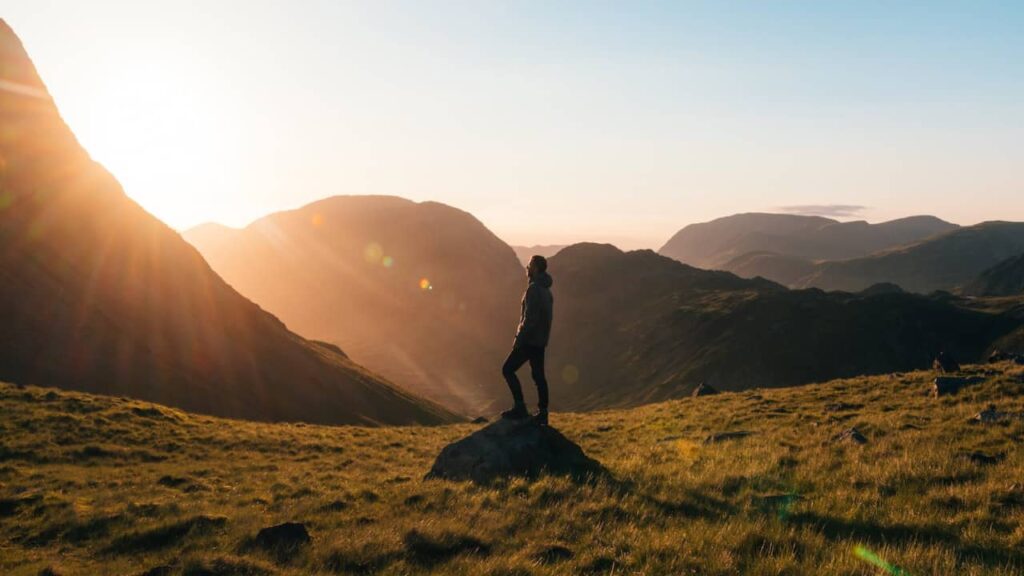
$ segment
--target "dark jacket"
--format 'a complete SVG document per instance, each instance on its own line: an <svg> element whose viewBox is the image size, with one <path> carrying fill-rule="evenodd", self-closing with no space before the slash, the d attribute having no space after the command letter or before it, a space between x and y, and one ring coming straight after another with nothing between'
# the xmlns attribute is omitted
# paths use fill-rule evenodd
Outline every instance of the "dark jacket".
<svg viewBox="0 0 1024 576"><path fill-rule="evenodd" d="M522 299L522 308L521 317L513 347L517 348L527 346L545 347L548 343L553 317L553 297L550 290L553 282L552 277L544 271L532 278Z"/></svg>

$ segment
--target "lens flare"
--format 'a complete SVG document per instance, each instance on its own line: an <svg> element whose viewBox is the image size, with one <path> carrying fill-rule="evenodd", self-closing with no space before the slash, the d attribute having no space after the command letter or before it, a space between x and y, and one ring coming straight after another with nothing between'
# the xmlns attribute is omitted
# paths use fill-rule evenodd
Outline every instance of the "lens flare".
<svg viewBox="0 0 1024 576"><path fill-rule="evenodd" d="M380 244L372 242L366 246L364 250L364 257L367 263L376 264L380 263L383 257L383 249Z"/></svg>
<svg viewBox="0 0 1024 576"><path fill-rule="evenodd" d="M394 260L393 257L389 256L384 256L381 262L383 266L387 268L391 268L394 264Z"/></svg>
<svg viewBox="0 0 1024 576"><path fill-rule="evenodd" d="M324 219L321 213L315 213L311 218L311 225L315 228L320 227L323 223Z"/></svg>
<svg viewBox="0 0 1024 576"><path fill-rule="evenodd" d="M428 290L432 290L432 286L428 278L422 278L419 282L419 286L421 290L427 291Z"/></svg>
<svg viewBox="0 0 1024 576"><path fill-rule="evenodd" d="M854 554L859 558L881 569L894 576L910 576L909 572L891 564L882 559L876 554L870 550L859 545L854 548Z"/></svg>
<svg viewBox="0 0 1024 576"><path fill-rule="evenodd" d="M576 383L579 379L579 369L575 366L571 364L564 366L561 372L561 375L563 382L570 384Z"/></svg>

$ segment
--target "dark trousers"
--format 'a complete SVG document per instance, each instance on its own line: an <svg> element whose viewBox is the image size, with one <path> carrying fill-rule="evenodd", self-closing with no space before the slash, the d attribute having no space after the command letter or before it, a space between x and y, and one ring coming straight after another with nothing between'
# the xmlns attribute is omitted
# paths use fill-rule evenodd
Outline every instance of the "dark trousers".
<svg viewBox="0 0 1024 576"><path fill-rule="evenodd" d="M540 410L548 410L548 386L544 369L545 348L537 346L522 346L513 349L503 365L502 372L506 380L516 405L524 405L522 386L515 372L528 360L531 368L531 376L538 390L538 406Z"/></svg>

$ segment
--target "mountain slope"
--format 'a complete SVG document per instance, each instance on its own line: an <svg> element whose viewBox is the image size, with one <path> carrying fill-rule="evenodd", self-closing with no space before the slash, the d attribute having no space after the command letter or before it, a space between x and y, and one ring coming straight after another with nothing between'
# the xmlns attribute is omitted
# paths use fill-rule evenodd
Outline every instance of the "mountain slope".
<svg viewBox="0 0 1024 576"><path fill-rule="evenodd" d="M562 477L501 481L487 487L423 478L441 448L478 428L471 425L377 429L261 424L197 416L135 401L0 385L0 548L0 572L13 575L60 574L266 574L627 574L818 574L873 575L885 573L868 560L883 559L895 574L976 574L1012 576L1024 570L1016 519L1024 500L1024 453L1018 448L1024 367L1003 364L964 367L983 381L950 398L932 399L923 394L936 374L930 371L866 377L791 388L687 398L625 411L552 415L552 424L608 469L612 478L578 484ZM302 521L313 541L290 559L251 545L261 528ZM976 423L971 419L991 403L1007 416L1002 423ZM853 426L865 437L863 445L837 437ZM723 433L747 433L729 440L708 441Z"/></svg>
<svg viewBox="0 0 1024 576"><path fill-rule="evenodd" d="M704 380L720 391L791 385L833 378L926 367L941 349L965 360L977 359L997 339L1021 324L1009 315L966 310L944 300L894 292L868 296L805 290L793 291L763 280L745 280L728 273L699 270L647 251L622 252L611 246L583 244L566 248L548 262L556 288L556 320L547 362L553 375L552 404L564 409L584 409L612 406L629 406L683 396Z"/></svg>
<svg viewBox="0 0 1024 576"><path fill-rule="evenodd" d="M521 263L525 266L533 255L540 255L549 258L567 246L565 245L535 245L533 246L512 246Z"/></svg>
<svg viewBox="0 0 1024 576"><path fill-rule="evenodd" d="M514 335L525 274L513 251L470 214L442 204L381 196L336 196L293 210L269 215L240 230L207 225L184 234L230 284L305 335L339 344L353 359L414 391L462 410L484 411L507 394L499 370Z"/></svg>
<svg viewBox="0 0 1024 576"><path fill-rule="evenodd" d="M1024 253L1017 256L1009 258L984 271L972 282L965 287L964 294L976 296L1011 296L1024 294Z"/></svg>
<svg viewBox="0 0 1024 576"><path fill-rule="evenodd" d="M909 291L927 293L936 290L952 290L970 283L985 270L1006 259L1024 253L1024 223L1010 222L986 222L940 235L912 245L860 258L819 264L812 273L796 282L798 286L835 290L857 291L880 282L894 283Z"/></svg>
<svg viewBox="0 0 1024 576"><path fill-rule="evenodd" d="M729 262L750 252L768 252L784 257L813 261L845 259L863 256L885 249L918 241L937 234L954 230L957 226L930 216L915 216L877 224L870 224L862 221L842 222L822 217L782 214L747 213L717 219L709 222L690 225L679 231L659 250L661 254L691 265L707 269L721 269ZM765 277L775 280L768 269Z"/></svg>
<svg viewBox="0 0 1024 576"><path fill-rule="evenodd" d="M396 388L329 348L303 339L226 285L182 238L127 198L114 177L90 159L63 121L15 34L0 20L0 319L0 379L140 398L207 414L264 420L299 420L322 423L434 423L452 420L453 414Z"/></svg>

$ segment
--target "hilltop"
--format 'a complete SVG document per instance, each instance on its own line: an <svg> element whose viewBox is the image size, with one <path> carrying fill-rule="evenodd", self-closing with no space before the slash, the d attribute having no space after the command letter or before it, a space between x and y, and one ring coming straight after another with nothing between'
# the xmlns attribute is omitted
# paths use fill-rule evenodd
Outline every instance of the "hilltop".
<svg viewBox="0 0 1024 576"><path fill-rule="evenodd" d="M514 336L522 291L526 284L525 273L512 250L469 213L437 202L416 202L393 196L334 196L292 210L270 214L239 230L208 224L183 234L227 282L305 336L335 343L355 361L414 392L464 412L494 411L493 401L508 395L499 369Z"/></svg>
<svg viewBox="0 0 1024 576"><path fill-rule="evenodd" d="M964 368L982 381L954 395L935 399L924 394L936 374L927 371L856 378L800 387L686 398L629 410L553 415L552 423L608 469L612 477L589 483L548 475L533 481L513 479L490 485L422 479L441 447L477 429L469 424L426 428L373 428L251 423L199 416L138 401L0 384L0 549L0 573L33 576L47 566L59 574L527 574L696 573L709 575L804 573L878 575L874 561L885 561L912 574L1019 574L1024 565L1015 518L1024 505L1024 459L1017 447L1024 425L1024 366L1003 363ZM292 557L263 552L253 542L260 529L286 522L302 522L313 540ZM993 403L1003 419L988 424L971 420ZM854 427L865 443L841 435Z"/></svg>

